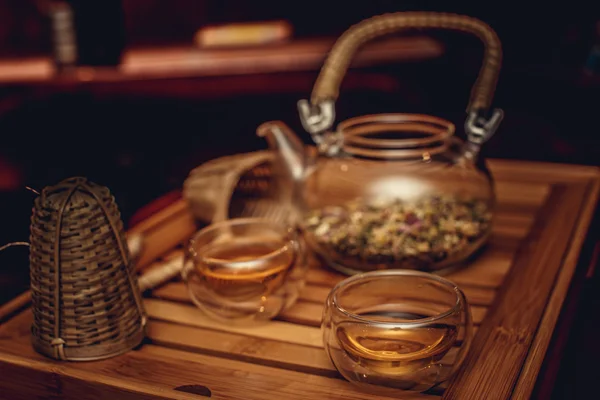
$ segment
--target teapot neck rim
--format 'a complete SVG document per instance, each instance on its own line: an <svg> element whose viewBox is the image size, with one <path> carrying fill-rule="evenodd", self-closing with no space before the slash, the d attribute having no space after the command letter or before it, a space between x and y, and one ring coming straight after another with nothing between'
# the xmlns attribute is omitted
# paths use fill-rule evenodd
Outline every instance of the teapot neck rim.
<svg viewBox="0 0 600 400"><path fill-rule="evenodd" d="M386 114L373 114L350 118L340 123L337 128L339 134L343 135L343 143L342 147L345 153L353 155L371 158L398 158L402 159L420 157L426 158L446 151L454 139L455 127L453 123L442 118L421 114L414 114L388 113Z"/></svg>

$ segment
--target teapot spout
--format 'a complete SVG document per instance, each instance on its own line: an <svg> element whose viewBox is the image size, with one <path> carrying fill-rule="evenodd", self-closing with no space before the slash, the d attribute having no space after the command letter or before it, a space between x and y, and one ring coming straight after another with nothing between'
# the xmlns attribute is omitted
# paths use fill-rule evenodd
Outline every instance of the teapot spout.
<svg viewBox="0 0 600 400"><path fill-rule="evenodd" d="M291 177L295 181L302 181L305 169L305 152L303 143L289 127L284 123L280 121L270 121L262 124L257 128L257 135L261 137L265 137L270 147L274 152L278 153L281 166Z"/></svg>

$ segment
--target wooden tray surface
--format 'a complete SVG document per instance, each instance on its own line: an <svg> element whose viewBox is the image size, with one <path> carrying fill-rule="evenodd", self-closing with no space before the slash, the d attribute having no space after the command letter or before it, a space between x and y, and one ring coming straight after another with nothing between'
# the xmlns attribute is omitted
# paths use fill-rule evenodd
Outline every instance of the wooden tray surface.
<svg viewBox="0 0 600 400"><path fill-rule="evenodd" d="M136 350L108 360L83 363L55 362L35 353L30 344L31 313L26 293L0 308L0 361L0 397L13 399L54 396L65 398L172 399L229 398L252 399L297 399L316 398L373 399L381 397L359 391L340 377L324 352L319 328L323 303L330 289L345 277L315 264L309 271L306 285L297 304L271 323L260 327L238 328L221 325L207 318L190 303L183 283L175 280L145 294L145 304L150 320L145 343ZM488 163L496 181L498 209L491 240L483 253L466 267L446 275L463 288L472 307L476 336L464 366L453 380L425 394L404 395L404 399L524 399L531 395L574 273L597 201L600 187L599 169L590 167L494 160ZM180 246L197 228L183 200L179 200L136 225L129 233L144 233L145 249L139 263L139 269L155 268L160 264L181 256Z"/></svg>

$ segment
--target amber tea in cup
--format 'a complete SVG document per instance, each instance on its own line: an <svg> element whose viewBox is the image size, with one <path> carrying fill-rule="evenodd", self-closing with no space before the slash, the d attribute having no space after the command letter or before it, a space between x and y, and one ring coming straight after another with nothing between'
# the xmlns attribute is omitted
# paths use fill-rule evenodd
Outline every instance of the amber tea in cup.
<svg viewBox="0 0 600 400"><path fill-rule="evenodd" d="M439 276L412 270L386 270L355 275L339 283L331 292L326 300L322 326L325 349L339 372L348 380L369 391L389 395L396 395L398 391L422 392L432 388L448 379L461 364L470 344L472 333L472 324L469 308L462 292L456 285Z"/></svg>
<svg viewBox="0 0 600 400"><path fill-rule="evenodd" d="M294 229L261 218L238 218L214 224L196 233L188 243L183 274L192 301L213 318L228 322L249 323L270 320L297 300L298 293L303 284L306 267L302 250L301 240Z"/></svg>

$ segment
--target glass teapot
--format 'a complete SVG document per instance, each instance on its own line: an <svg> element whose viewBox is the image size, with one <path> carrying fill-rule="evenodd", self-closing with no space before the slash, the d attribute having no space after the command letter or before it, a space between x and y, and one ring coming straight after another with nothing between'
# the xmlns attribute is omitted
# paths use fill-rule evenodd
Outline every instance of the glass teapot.
<svg viewBox="0 0 600 400"><path fill-rule="evenodd" d="M285 188L292 205L293 215L308 245L332 267L347 274L379 269L409 268L433 271L452 266L468 258L485 243L490 234L495 199L492 179L478 153L482 145L496 130L503 117L502 110L490 108L501 65L501 44L495 32L483 22L467 16L428 12L402 12L376 16L354 25L342 35L334 45L316 81L310 101L302 100L297 104L303 126L311 135L317 146L306 147L285 124L279 121L266 122L257 128L258 135L265 137L276 155L275 172L280 187ZM467 140L463 141L454 136L455 126L448 121L432 116L413 114L381 114L360 116L343 121L334 128L335 104L341 82L353 55L361 45L379 36L414 28L436 28L456 30L473 34L480 38L485 46L483 65L472 91L465 124Z"/></svg>

